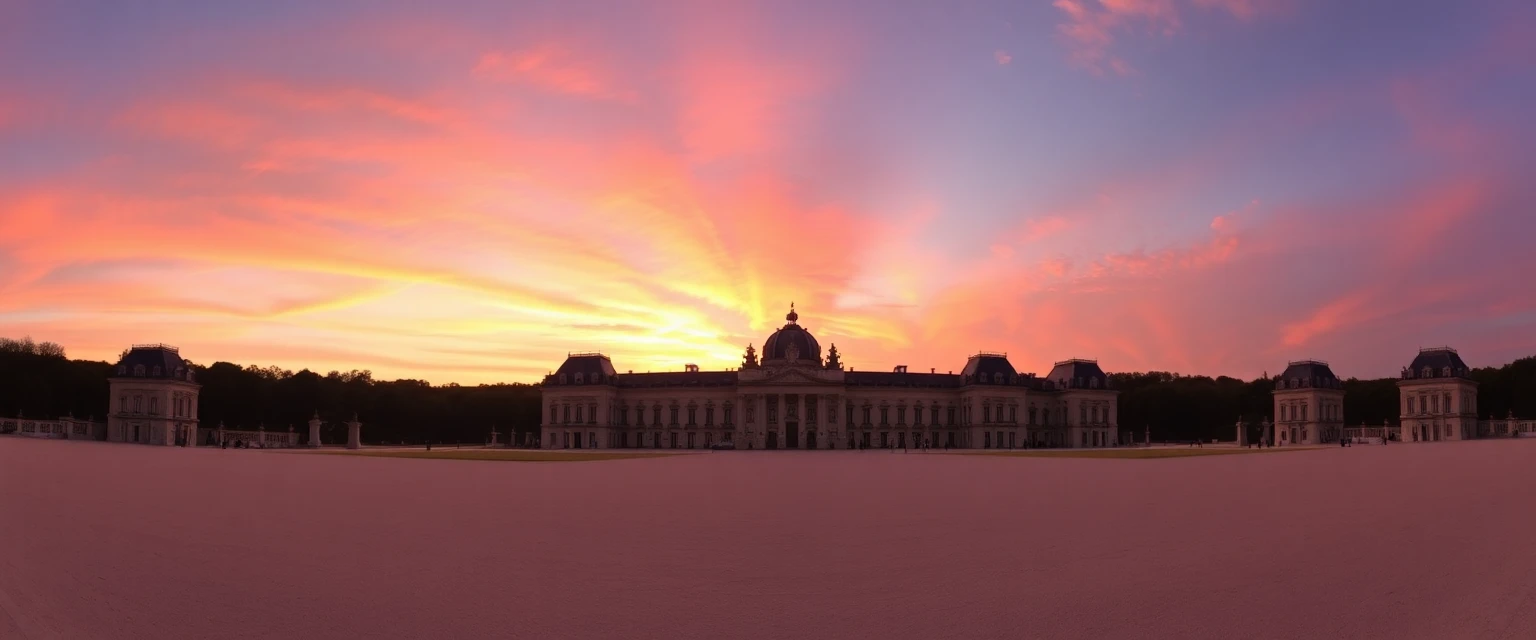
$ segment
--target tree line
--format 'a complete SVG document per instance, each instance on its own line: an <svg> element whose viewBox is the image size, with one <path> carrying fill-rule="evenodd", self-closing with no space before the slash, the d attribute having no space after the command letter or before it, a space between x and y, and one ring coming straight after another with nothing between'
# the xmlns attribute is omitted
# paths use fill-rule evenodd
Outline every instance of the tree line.
<svg viewBox="0 0 1536 640"><path fill-rule="evenodd" d="M418 380L375 381L370 371L316 373L220 362L205 367L188 362L201 386L198 416L202 426L285 431L290 425L303 434L311 417L318 413L325 425L322 434L326 442L344 442L346 420L357 414L367 442L483 442L494 427L505 441L510 428L521 434L536 433L541 416L538 384L434 385ZM1231 439L1239 418L1249 425L1272 419L1274 379L1263 377L1250 381L1227 377L1190 376L1166 372L1112 374L1111 380L1119 395L1119 426L1140 436L1149 427L1154 440ZM107 414L109 362L68 360L59 344L0 338L0 416L58 417L68 415L101 419ZM1479 384L1479 418L1536 417L1536 357L1527 357L1504 366L1475 369L1471 375ZM1347 425L1398 423L1399 397L1395 378L1344 381L1344 418Z"/></svg>

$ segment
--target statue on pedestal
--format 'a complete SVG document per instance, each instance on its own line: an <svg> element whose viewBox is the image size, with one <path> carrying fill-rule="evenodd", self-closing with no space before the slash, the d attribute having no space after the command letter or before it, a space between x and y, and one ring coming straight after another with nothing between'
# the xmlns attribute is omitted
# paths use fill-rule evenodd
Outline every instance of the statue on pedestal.
<svg viewBox="0 0 1536 640"><path fill-rule="evenodd" d="M312 448L320 447L321 443L320 428L322 423L318 416L317 410L311 419L308 423L309 429L309 439L308 446Z"/></svg>
<svg viewBox="0 0 1536 640"><path fill-rule="evenodd" d="M347 424L348 430L348 441L346 447L353 450L360 449L360 430L361 424L358 420L356 413L354 413L351 419Z"/></svg>

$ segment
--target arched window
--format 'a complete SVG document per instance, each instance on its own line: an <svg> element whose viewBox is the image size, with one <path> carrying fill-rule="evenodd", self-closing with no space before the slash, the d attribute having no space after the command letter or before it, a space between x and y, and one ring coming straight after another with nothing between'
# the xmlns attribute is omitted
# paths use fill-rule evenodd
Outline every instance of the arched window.
<svg viewBox="0 0 1536 640"><path fill-rule="evenodd" d="M161 377L161 367L157 365L153 367L152 373L153 377Z"/></svg>
<svg viewBox="0 0 1536 640"><path fill-rule="evenodd" d="M139 365L135 365L134 370L134 377L143 377L145 374L145 367L141 364Z"/></svg>
<svg viewBox="0 0 1536 640"><path fill-rule="evenodd" d="M119 376L125 376L127 373L127 368L124 364L117 367L117 372Z"/></svg>
<svg viewBox="0 0 1536 640"><path fill-rule="evenodd" d="M576 385L577 384L583 384L584 380L584 374L579 372L574 375Z"/></svg>

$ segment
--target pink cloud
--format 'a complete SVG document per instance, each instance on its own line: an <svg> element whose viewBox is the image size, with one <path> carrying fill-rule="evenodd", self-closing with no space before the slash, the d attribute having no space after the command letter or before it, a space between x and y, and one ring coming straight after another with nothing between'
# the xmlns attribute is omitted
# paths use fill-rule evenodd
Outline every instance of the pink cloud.
<svg viewBox="0 0 1536 640"><path fill-rule="evenodd" d="M1012 56L1007 52L1003 50L996 50L994 53L994 58L997 64L1001 66L1008 65L1012 60Z"/></svg>
<svg viewBox="0 0 1536 640"><path fill-rule="evenodd" d="M591 98L619 99L628 97L628 93L615 88L603 72L598 71L588 63L579 62L569 51L557 46L547 45L523 51L490 51L482 54L474 69L475 74L495 81L525 83L554 93Z"/></svg>

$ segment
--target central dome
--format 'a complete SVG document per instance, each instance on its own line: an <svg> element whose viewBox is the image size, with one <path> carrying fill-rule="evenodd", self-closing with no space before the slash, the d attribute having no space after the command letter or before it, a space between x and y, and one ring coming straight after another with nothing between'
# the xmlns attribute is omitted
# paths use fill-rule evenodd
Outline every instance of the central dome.
<svg viewBox="0 0 1536 640"><path fill-rule="evenodd" d="M794 311L792 303L790 312L786 316L787 323L768 337L762 347L762 358L765 363L774 362L808 362L821 365L821 352L818 342L807 330L797 324L798 314Z"/></svg>

